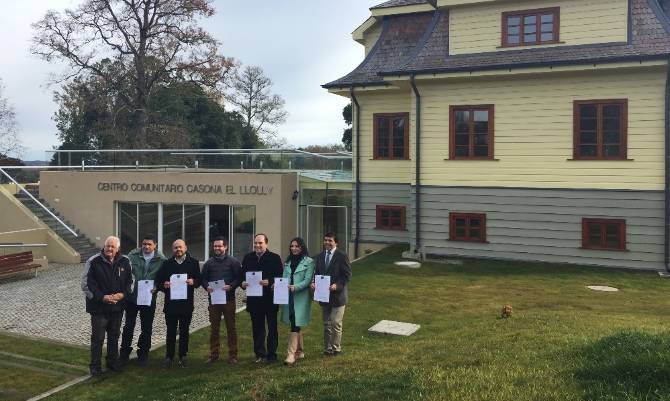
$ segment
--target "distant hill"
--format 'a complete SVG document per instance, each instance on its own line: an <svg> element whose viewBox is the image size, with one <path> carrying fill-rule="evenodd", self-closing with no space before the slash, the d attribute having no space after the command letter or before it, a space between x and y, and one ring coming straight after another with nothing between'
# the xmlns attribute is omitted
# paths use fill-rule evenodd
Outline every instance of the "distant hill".
<svg viewBox="0 0 670 401"><path fill-rule="evenodd" d="M36 160L24 160L23 163L27 166L45 166L49 165L49 162L48 161Z"/></svg>

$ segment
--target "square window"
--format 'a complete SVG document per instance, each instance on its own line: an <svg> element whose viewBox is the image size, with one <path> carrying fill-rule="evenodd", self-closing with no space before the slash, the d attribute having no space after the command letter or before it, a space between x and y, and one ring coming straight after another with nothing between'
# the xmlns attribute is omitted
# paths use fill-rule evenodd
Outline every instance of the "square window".
<svg viewBox="0 0 670 401"><path fill-rule="evenodd" d="M450 106L450 152L449 157L452 159L493 159L494 113L494 105L481 105L479 106Z"/></svg>
<svg viewBox="0 0 670 401"><path fill-rule="evenodd" d="M582 248L586 249L607 250L626 250L626 224L625 220L617 219L606 219L582 218Z"/></svg>
<svg viewBox="0 0 670 401"><path fill-rule="evenodd" d="M405 230L405 206L389 205L376 205L376 228L386 230Z"/></svg>
<svg viewBox="0 0 670 401"><path fill-rule="evenodd" d="M486 215L477 213L450 213L449 217L450 219L449 239L455 241L486 242Z"/></svg>

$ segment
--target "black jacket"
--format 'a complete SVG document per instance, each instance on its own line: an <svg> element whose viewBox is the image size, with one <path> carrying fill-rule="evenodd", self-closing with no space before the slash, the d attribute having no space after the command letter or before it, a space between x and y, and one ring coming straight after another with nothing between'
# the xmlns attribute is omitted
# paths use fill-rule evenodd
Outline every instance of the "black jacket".
<svg viewBox="0 0 670 401"><path fill-rule="evenodd" d="M235 289L240 285L240 262L232 256L227 254L221 257L217 256L212 256L204 265L201 273L202 279L202 285L205 290L209 287L209 282L220 280L224 280L225 284L230 285L231 289L226 295L228 300L235 296Z"/></svg>
<svg viewBox="0 0 670 401"><path fill-rule="evenodd" d="M177 263L174 256L164 261L156 277L156 288L165 293L163 313L167 314L179 314L192 312L194 309L194 289L200 286L201 280L200 268L198 260L192 257L187 252L186 258L182 264ZM172 274L187 274L187 278L193 279L193 285L187 286L187 299L183 300L170 300L170 289L164 287L164 282L169 281Z"/></svg>
<svg viewBox="0 0 670 401"><path fill-rule="evenodd" d="M274 277L283 277L283 263L279 255L268 250L259 259L255 252L248 253L244 258L242 263L241 280L246 281L246 272L253 271L262 271L262 280L269 280L269 285L263 288L263 297L247 297L247 311L252 312L266 310L278 310L278 305L273 304L273 294L271 287L274 283Z"/></svg>
<svg viewBox="0 0 670 401"><path fill-rule="evenodd" d="M133 278L132 280L130 261L127 256L117 253L113 262L110 262L102 252L93 256L87 260L84 274L81 280L81 287L86 296L86 312L92 314L96 314L120 312L124 310L126 301L131 295ZM103 296L123 292L124 298L116 304L108 304L103 302Z"/></svg>
<svg viewBox="0 0 670 401"><path fill-rule="evenodd" d="M330 263L328 267L325 266L325 251L321 253L315 258L316 264L315 275L325 275L330 276L330 284L336 284L337 290L330 293L330 299L329 303L320 302L321 305L329 305L335 307L346 305L348 301L348 296L347 285L351 279L352 273L351 265L347 254L338 249L332 254Z"/></svg>

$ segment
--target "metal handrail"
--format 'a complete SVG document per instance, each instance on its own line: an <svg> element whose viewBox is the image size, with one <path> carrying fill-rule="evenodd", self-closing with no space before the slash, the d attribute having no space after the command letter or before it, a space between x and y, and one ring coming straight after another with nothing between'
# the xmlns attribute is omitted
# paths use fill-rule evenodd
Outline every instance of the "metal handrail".
<svg viewBox="0 0 670 401"><path fill-rule="evenodd" d="M56 220L76 237L78 237L77 233L54 214L44 205L39 201L28 191L12 177L6 172L5 172L3 168L0 168L0 172L12 181L20 190L26 194L35 202L41 207L51 216L56 219Z"/></svg>
<svg viewBox="0 0 670 401"><path fill-rule="evenodd" d="M141 168L145 169L152 168L179 168L188 169L188 166L184 165L138 165L134 164L132 165L84 165L83 167L86 169L106 169L130 168L134 169ZM82 169L82 165L62 166L48 166L2 166L3 169L22 170L42 170L55 169L59 170L68 169Z"/></svg>
<svg viewBox="0 0 670 401"><path fill-rule="evenodd" d="M17 244L19 243L13 244L15 243L9 244L4 244L0 243L0 248L14 248L33 247L46 247L49 245L45 244Z"/></svg>

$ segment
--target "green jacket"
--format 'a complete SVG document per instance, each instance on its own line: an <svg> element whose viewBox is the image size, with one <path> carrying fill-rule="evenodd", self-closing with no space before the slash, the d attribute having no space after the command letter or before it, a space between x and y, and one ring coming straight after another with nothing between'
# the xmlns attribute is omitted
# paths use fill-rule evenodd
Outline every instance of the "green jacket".
<svg viewBox="0 0 670 401"><path fill-rule="evenodd" d="M153 258L146 264L144 259L142 256L142 252L141 248L134 249L127 255L130 260L134 281L132 301L136 302L138 282L142 280L155 280L157 274L161 267L164 260L166 260L165 256L157 249L155 250Z"/></svg>
<svg viewBox="0 0 670 401"><path fill-rule="evenodd" d="M310 321L311 313L311 307L312 301L309 287L314 275L315 264L313 259L306 256L299 263L294 273L294 281L288 283L295 286L295 292L292 293L295 313L295 322L296 326L303 327L307 326ZM289 305L281 305L281 320L283 323L290 324ZM291 273L290 263L284 263L283 277L290 279Z"/></svg>

